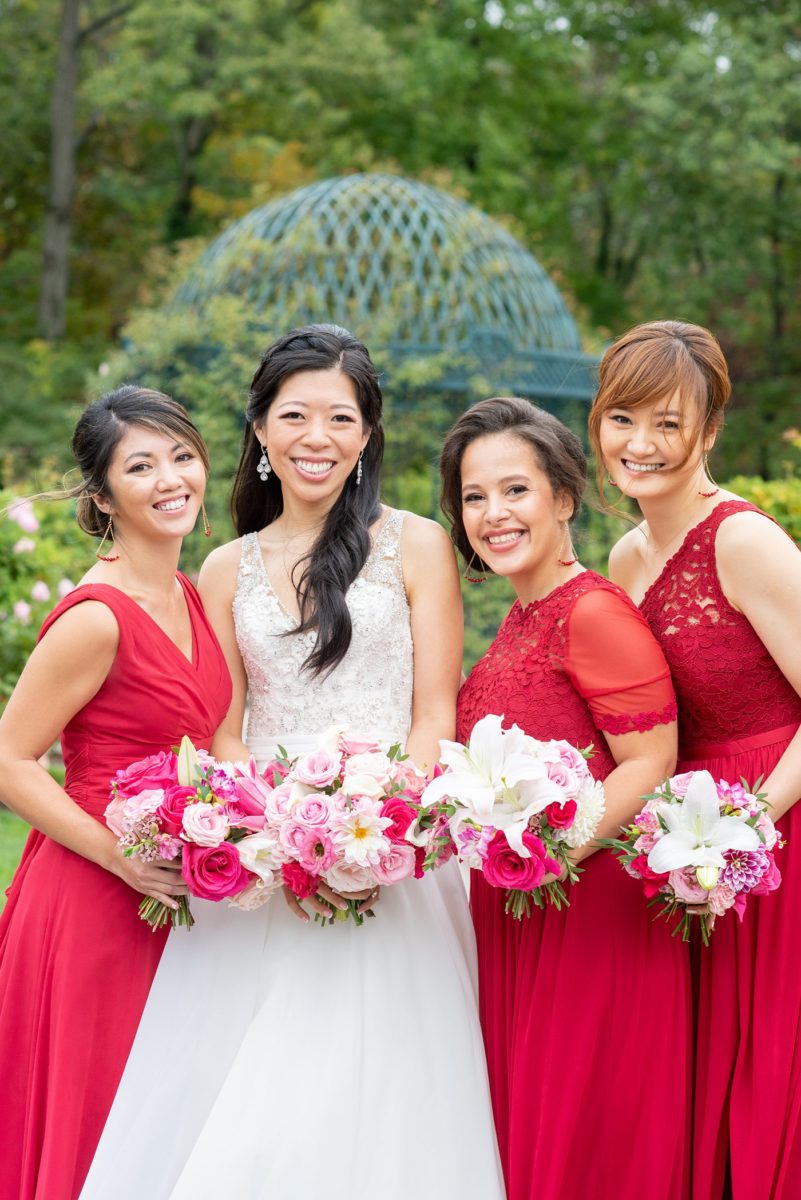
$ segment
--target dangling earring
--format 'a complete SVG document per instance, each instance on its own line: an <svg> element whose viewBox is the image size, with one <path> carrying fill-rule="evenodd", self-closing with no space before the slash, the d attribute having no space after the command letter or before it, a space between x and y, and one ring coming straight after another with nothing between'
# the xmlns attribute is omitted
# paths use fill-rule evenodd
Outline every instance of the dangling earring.
<svg viewBox="0 0 801 1200"><path fill-rule="evenodd" d="M474 561L476 557L475 551L466 565L462 576L465 581L470 584L481 584L487 581L487 577L486 573L480 576L474 576L468 573L474 569Z"/></svg>
<svg viewBox="0 0 801 1200"><path fill-rule="evenodd" d="M262 483L266 482L272 470L267 454L266 446L262 445L262 454L257 464L257 472Z"/></svg>
<svg viewBox="0 0 801 1200"><path fill-rule="evenodd" d="M205 503L203 501L201 507L201 511L204 534L207 538L211 536L212 531L205 507Z"/></svg>
<svg viewBox="0 0 801 1200"><path fill-rule="evenodd" d="M363 473L363 467L362 463L363 455L363 449L360 453L357 464L356 477L356 486L360 485Z"/></svg>
<svg viewBox="0 0 801 1200"><path fill-rule="evenodd" d="M620 485L616 483L609 473L608 471L607 473L605 481L607 485L611 486L619 490Z"/></svg>
<svg viewBox="0 0 801 1200"><path fill-rule="evenodd" d="M699 491L698 495L705 498L710 498L716 495L721 490L715 482L711 475L708 460L708 453L705 451L703 461L704 472L714 486L714 490L710 491Z"/></svg>
<svg viewBox="0 0 801 1200"><path fill-rule="evenodd" d="M117 561L121 557L117 554L109 554L105 555L101 553L104 544L109 536L111 536L111 545L110 549L114 550L114 534L113 529L112 518L109 514L108 524L96 552L95 558L106 562L110 562Z"/></svg>
<svg viewBox="0 0 801 1200"><path fill-rule="evenodd" d="M572 558L565 560L561 558L557 558L557 564L566 567L572 566L578 562L578 557L572 557ZM562 543L563 548L567 539L569 542L569 527L566 523Z"/></svg>

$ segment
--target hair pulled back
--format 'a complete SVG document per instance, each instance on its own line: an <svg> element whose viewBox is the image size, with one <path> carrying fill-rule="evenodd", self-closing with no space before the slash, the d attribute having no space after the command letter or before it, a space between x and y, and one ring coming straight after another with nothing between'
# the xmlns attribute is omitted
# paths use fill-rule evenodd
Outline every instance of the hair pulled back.
<svg viewBox="0 0 801 1200"><path fill-rule="evenodd" d="M478 563L478 568L490 574L492 569L477 556L470 543L463 524L461 465L466 450L475 439L496 434L507 434L518 438L532 448L538 466L546 476L555 496L568 496L573 504L571 523L578 515L587 477L586 457L580 439L556 417L525 399L514 397L497 397L477 402L461 415L446 436L440 458L440 468L442 480L441 506L451 525L451 540L466 562Z"/></svg>
<svg viewBox="0 0 801 1200"><path fill-rule="evenodd" d="M257 464L262 452L255 430L262 427L271 406L284 382L297 373L338 369L353 382L363 422L371 433L362 455L362 478L358 486L353 472L326 518L326 522L305 560L303 571L295 585L301 620L295 632L317 631L316 643L304 666L316 674L326 673L336 667L348 650L352 634L351 618L346 602L346 593L362 569L371 549L369 530L380 514L380 469L383 457L382 395L377 371L365 346L347 330L334 324L315 324L291 330L267 348L250 386L242 453L233 488L230 508L238 535L259 531L278 517L284 511L281 484L273 472L264 483L257 475Z"/></svg>
<svg viewBox="0 0 801 1200"><path fill-rule="evenodd" d="M700 415L689 439L685 439L686 455L684 461L671 469L678 470L689 459L699 439L720 429L723 424L725 407L731 397L731 384L726 360L717 339L704 327L686 322L667 320L641 324L631 329L609 347L602 358L599 370L599 387L590 411L588 423L589 436L596 458L599 490L603 496L604 467L600 447L601 420L608 410L616 408L627 409L668 399L677 394L681 405L694 401Z"/></svg>
<svg viewBox="0 0 801 1200"><path fill-rule="evenodd" d="M76 514L79 526L90 535L102 538L110 518L97 507L93 497L99 495L109 497L108 472L117 445L130 427L142 427L173 438L178 443L188 445L196 452L208 475L209 467L208 450L200 434L181 405L170 397L158 391L129 384L107 393L89 405L78 420L72 439L72 452L82 476L81 481L64 494L77 499Z"/></svg>

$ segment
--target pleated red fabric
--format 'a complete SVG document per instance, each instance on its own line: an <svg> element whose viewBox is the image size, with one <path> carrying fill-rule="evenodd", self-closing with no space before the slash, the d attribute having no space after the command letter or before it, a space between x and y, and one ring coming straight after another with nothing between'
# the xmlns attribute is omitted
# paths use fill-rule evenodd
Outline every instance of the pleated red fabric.
<svg viewBox="0 0 801 1200"><path fill-rule="evenodd" d="M718 922L708 948L699 948L699 986L692 1194L695 1200L719 1200L727 1189L727 1159L733 1200L796 1200L801 1192L801 959L798 948L801 907L801 811L796 803L778 825L788 844L776 853L783 880L778 892L749 900L742 924L732 912ZM670 664L679 702L680 770L708 769L716 780L756 782L770 773L801 725L801 700L744 616L730 605L721 588L715 560L715 537L722 522L734 513L759 510L744 501L723 501L692 530L646 594L641 607Z"/></svg>
<svg viewBox="0 0 801 1200"><path fill-rule="evenodd" d="M116 876L33 830L29 838L0 919L0 1077L3 1097L0 1130L0 1195L5 1200L73 1200L79 1194L123 1070L167 934L153 932L137 915L139 896ZM46 618L40 638L64 611L85 600L101 601L115 613L120 632L118 653L103 686L62 732L68 795L101 822L113 773L133 761L177 745L183 733L206 749L230 704L231 682L222 654L192 584L180 575L194 631L191 663L141 607L116 587L95 584L78 587ZM154 1072L169 1065L154 1064Z"/></svg>
<svg viewBox="0 0 801 1200"><path fill-rule="evenodd" d="M479 996L498 1139L511 1200L686 1200L689 1185L690 997L688 951L648 909L640 891L607 851L592 855L565 911L537 910L518 923L504 913L504 894L472 872L471 901L479 953ZM590 769L603 780L616 766L602 734L644 730L675 719L675 702L665 659L636 608L619 589L592 572L585 572L525 609L515 603L486 656L475 667L459 695L458 736L464 741L478 718L496 712L537 738L564 738L577 747L596 746Z"/></svg>

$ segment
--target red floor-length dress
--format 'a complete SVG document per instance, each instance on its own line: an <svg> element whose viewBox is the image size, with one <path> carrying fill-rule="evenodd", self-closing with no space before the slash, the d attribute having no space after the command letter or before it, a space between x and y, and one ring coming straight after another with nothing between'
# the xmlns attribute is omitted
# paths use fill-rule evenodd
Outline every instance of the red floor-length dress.
<svg viewBox="0 0 801 1200"><path fill-rule="evenodd" d="M733 1200L798 1200L801 1190L801 806L794 805L779 824L788 845L776 855L784 879L778 891L750 901L742 925L732 913L718 921L708 949L701 948L693 1164L693 1196L698 1200L720 1200L730 1152ZM801 724L801 701L745 617L730 605L723 593L716 568L715 539L720 523L734 512L760 511L744 501L723 501L690 533L646 594L641 607L670 664L679 703L679 770L708 769L715 779L753 783L770 773Z"/></svg>
<svg viewBox="0 0 801 1200"><path fill-rule="evenodd" d="M113 874L33 830L9 890L0 925L0 1192L1 1200L72 1200L79 1194L127 1058L166 937L166 931L155 933L137 916L139 895ZM119 646L112 668L98 692L64 729L62 737L67 793L100 821L109 798L109 781L116 771L134 761L176 745L184 733L206 749L230 704L231 684L223 656L193 586L181 576L192 624L193 646L191 663L139 605L114 586L94 584L77 587L45 620L43 634L65 610L85 600L101 601L113 611L119 626ZM155 1063L154 1072L168 1069L168 1063Z"/></svg>
<svg viewBox="0 0 801 1200"><path fill-rule="evenodd" d="M688 952L652 914L637 887L608 851L593 854L564 911L536 909L519 923L504 914L504 891L487 886L478 872L472 872L471 893L479 956L479 991L496 1125L510 1200L685 1200L689 1184L690 990ZM618 588L588 570L524 609L515 602L486 656L477 664L459 694L458 737L465 741L474 723L488 713L501 714L536 738L564 738L577 747L596 746L589 766L603 780L616 766L603 735L649 729L675 719L675 701L664 656L635 608Z"/></svg>

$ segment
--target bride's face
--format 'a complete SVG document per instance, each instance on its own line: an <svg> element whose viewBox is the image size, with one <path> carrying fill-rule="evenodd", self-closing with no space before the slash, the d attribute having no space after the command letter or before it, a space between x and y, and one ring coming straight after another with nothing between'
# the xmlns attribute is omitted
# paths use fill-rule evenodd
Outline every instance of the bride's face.
<svg viewBox="0 0 801 1200"><path fill-rule="evenodd" d="M369 439L370 430L364 424L353 381L337 368L326 370L299 372L288 378L279 389L262 425L255 430L266 450L272 469L281 483L285 498L288 493L305 502L333 504L356 467L359 456Z"/></svg>

